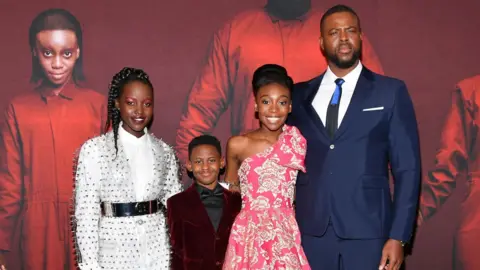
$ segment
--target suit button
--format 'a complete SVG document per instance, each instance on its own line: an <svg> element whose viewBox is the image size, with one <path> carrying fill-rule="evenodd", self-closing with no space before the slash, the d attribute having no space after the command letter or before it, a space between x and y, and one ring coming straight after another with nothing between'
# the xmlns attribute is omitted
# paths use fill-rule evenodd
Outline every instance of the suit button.
<svg viewBox="0 0 480 270"><path fill-rule="evenodd" d="M330 150L331 148L333 150L335 147L332 143L330 146Z"/></svg>

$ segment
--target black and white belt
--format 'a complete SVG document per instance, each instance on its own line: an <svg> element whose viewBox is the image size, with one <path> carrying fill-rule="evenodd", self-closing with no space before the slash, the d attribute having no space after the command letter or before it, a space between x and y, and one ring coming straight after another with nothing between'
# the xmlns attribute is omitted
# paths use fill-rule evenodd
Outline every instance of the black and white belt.
<svg viewBox="0 0 480 270"><path fill-rule="evenodd" d="M114 203L102 202L101 205L102 215L106 217L121 217L138 216L152 214L165 209L164 205L158 200L153 200L149 201L140 202L124 203Z"/></svg>

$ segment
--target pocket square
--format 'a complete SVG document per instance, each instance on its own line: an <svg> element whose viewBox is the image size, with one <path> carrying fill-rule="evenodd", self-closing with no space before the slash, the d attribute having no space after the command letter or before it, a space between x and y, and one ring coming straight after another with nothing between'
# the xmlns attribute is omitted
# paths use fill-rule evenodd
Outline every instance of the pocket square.
<svg viewBox="0 0 480 270"><path fill-rule="evenodd" d="M385 108L382 106L380 107L376 107L363 109L363 111L371 111L382 110Z"/></svg>

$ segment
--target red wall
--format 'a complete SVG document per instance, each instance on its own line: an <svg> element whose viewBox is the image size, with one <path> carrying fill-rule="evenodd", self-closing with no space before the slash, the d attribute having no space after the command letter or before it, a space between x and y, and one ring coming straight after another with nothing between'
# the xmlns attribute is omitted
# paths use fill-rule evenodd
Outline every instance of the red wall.
<svg viewBox="0 0 480 270"><path fill-rule="evenodd" d="M59 7L68 9L79 19L84 28L84 45L85 69L89 84L98 91L105 93L112 76L124 66L140 67L149 73L156 88L156 120L152 131L174 145L181 110L191 86L201 66L212 33L226 21L239 12L247 9L264 5L265 0L181 0L171 1L139 0L135 1L53 0L32 1L2 0L0 4L0 32L2 36L0 44L0 73L4 81L0 89L0 110L4 109L9 99L23 91L28 91L28 80L30 73L30 54L28 44L28 28L33 17L46 8ZM480 73L480 37L478 33L480 1L472 0L403 1L349 0L342 3L350 5L359 12L364 31L372 42L387 75L397 77L406 81L415 104L420 130L424 171L433 168L434 157L445 116L449 108L451 92L458 81ZM453 237L458 218L457 214L463 189L459 184L455 194L433 219L429 220L419 231L412 257L408 257L408 269L451 269ZM229 135L227 111L214 132L225 142ZM323 9L335 5L336 1L313 1L313 5Z"/></svg>

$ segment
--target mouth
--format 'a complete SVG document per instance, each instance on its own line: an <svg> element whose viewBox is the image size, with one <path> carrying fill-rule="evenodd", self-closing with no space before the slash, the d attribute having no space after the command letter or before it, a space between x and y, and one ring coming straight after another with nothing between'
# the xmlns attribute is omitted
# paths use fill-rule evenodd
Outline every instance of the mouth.
<svg viewBox="0 0 480 270"><path fill-rule="evenodd" d="M279 123L282 119L282 117L272 116L268 116L270 117L266 117L266 119L269 123L274 124Z"/></svg>
<svg viewBox="0 0 480 270"><path fill-rule="evenodd" d="M144 124L146 120L146 117L133 117L132 120L135 124Z"/></svg>
<svg viewBox="0 0 480 270"><path fill-rule="evenodd" d="M338 51L341 54L348 54L352 51L352 47L349 45L340 45Z"/></svg>
<svg viewBox="0 0 480 270"><path fill-rule="evenodd" d="M66 74L64 73L49 73L50 76L54 78L58 78L57 79L62 77Z"/></svg>

